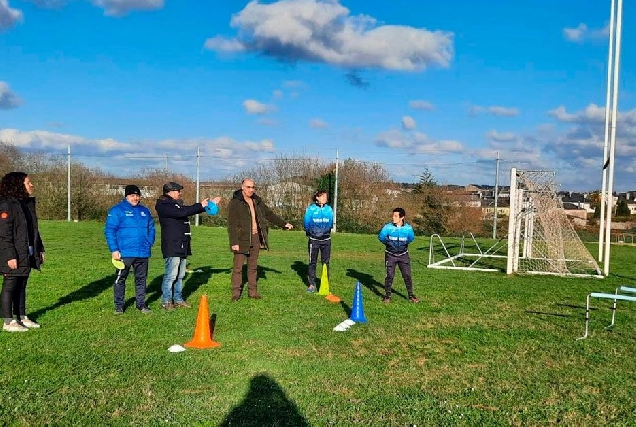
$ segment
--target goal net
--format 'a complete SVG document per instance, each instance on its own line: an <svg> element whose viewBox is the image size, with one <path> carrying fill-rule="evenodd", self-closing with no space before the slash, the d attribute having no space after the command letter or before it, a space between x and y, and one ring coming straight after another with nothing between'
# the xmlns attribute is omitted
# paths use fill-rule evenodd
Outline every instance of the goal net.
<svg viewBox="0 0 636 427"><path fill-rule="evenodd" d="M507 273L548 274L567 276L594 276L603 277L596 261L584 245L565 213L561 199L557 195L555 173L551 171L522 171L512 168L510 186L510 210L508 236L508 252Z"/></svg>

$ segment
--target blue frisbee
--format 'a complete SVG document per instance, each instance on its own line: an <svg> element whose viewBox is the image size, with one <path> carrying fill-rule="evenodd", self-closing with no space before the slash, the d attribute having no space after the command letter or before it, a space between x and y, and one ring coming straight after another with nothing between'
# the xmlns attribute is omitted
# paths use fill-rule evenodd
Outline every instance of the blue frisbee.
<svg viewBox="0 0 636 427"><path fill-rule="evenodd" d="M211 201L210 200L208 204L205 208L206 213L213 216L218 214L219 210L218 205Z"/></svg>

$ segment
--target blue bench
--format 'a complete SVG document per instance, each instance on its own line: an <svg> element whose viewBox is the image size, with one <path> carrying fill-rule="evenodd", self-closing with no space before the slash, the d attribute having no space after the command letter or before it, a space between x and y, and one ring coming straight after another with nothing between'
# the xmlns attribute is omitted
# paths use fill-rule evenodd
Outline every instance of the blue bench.
<svg viewBox="0 0 636 427"><path fill-rule="evenodd" d="M611 299L613 300L611 324L606 327L605 329L613 327L615 323L615 317L618 300L636 302L636 296L632 296L619 294L619 292L624 292L636 294L636 288L621 286L615 289L615 294L593 292L593 293L588 294L586 302L586 311L585 332L584 336L577 338L577 340L588 338L590 313L590 298L596 298Z"/></svg>

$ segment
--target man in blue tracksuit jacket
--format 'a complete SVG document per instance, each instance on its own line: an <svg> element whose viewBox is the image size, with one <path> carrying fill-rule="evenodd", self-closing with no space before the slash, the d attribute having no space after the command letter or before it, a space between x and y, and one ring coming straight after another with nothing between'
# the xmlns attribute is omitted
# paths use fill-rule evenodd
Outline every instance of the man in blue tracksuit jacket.
<svg viewBox="0 0 636 427"><path fill-rule="evenodd" d="M398 265L407 289L409 300L414 303L419 303L419 299L414 295L413 290L410 259L408 251L408 246L414 239L414 232L410 224L405 223L405 209L396 207L393 211L392 222L385 225L379 233L378 238L386 247L385 254L385 262L386 270L384 303L389 303L391 299L392 286L396 267Z"/></svg>
<svg viewBox="0 0 636 427"><path fill-rule="evenodd" d="M148 208L140 204L140 189L135 185L126 185L125 190L125 198L118 204L109 209L104 231L107 243L113 259L123 261L125 268L116 270L116 279L113 287L114 293L115 314L124 314L125 281L132 266L135 276L136 308L145 314L151 313L146 303L146 287L148 268L148 261L151 255L151 249L155 240L155 227L153 219Z"/></svg>
<svg viewBox="0 0 636 427"><path fill-rule="evenodd" d="M314 195L314 203L307 208L304 218L304 226L308 239L309 264L308 271L308 285L307 292L315 292L316 268L318 254L320 251L322 264L329 266L331 250L331 238L330 233L333 226L333 219L334 217L332 208L326 204L328 200L328 193L324 190L318 190Z"/></svg>

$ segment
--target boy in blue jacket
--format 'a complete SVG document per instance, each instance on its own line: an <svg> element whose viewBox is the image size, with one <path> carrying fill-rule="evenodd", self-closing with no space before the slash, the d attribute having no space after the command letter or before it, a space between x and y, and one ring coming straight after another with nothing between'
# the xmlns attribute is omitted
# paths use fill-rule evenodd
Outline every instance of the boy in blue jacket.
<svg viewBox="0 0 636 427"><path fill-rule="evenodd" d="M391 300L391 294L396 265L398 266L402 275L407 289L409 301L416 303L420 302L413 292L410 258L408 251L408 246L414 239L414 232L410 224L405 222L405 209L396 207L393 211L392 222L385 225L379 233L378 238L386 247L385 254L386 277L385 280L385 295L383 302L388 304Z"/></svg>
<svg viewBox="0 0 636 427"><path fill-rule="evenodd" d="M323 265L329 265L331 249L331 238L330 233L333 226L333 209L327 204L328 198L328 193L324 190L318 190L314 195L314 203L307 208L304 218L304 228L308 237L309 266L308 269L308 281L309 285L306 291L311 293L316 291L315 283L316 277L316 268L318 255L319 251L321 255L321 261Z"/></svg>
<svg viewBox="0 0 636 427"><path fill-rule="evenodd" d="M148 208L140 204L141 191L137 185L126 185L125 190L125 198L118 204L112 207L108 212L104 231L107 243L113 259L120 260L124 263L124 269L116 269L116 279L113 287L114 295L115 314L123 314L124 310L125 288L125 282L131 267L133 268L135 277L136 308L145 314L151 313L146 303L146 287L149 259L151 255L151 249L155 240L155 227L153 219Z"/></svg>

